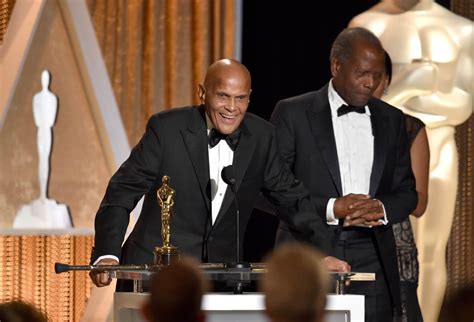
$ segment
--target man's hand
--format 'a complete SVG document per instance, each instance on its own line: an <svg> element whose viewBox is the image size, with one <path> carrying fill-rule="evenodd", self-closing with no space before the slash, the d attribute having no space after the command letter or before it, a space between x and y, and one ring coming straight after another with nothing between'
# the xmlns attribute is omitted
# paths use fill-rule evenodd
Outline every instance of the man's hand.
<svg viewBox="0 0 474 322"><path fill-rule="evenodd" d="M324 259L326 266L329 271L340 272L349 272L351 269L350 265L347 262L343 261L331 256L326 256Z"/></svg>
<svg viewBox="0 0 474 322"><path fill-rule="evenodd" d="M109 285L111 283L112 279L107 271L93 270L89 271L89 275L92 281L97 287L101 287ZM108 258L106 258L101 260L96 264L99 265L118 265L119 263L114 259Z"/></svg>
<svg viewBox="0 0 474 322"><path fill-rule="evenodd" d="M337 198L334 203L333 209L335 217L340 219L344 218L348 215L354 213L355 209L362 204L367 200L370 200L370 196L363 194L355 194L351 193L342 197Z"/></svg>
<svg viewBox="0 0 474 322"><path fill-rule="evenodd" d="M378 220L384 218L384 214L382 204L379 200L371 199L370 195L360 194L351 194L335 199L333 210L336 218L344 218L344 226L354 226L358 225L369 226L378 226L383 224Z"/></svg>
<svg viewBox="0 0 474 322"><path fill-rule="evenodd" d="M344 222L344 226L354 226L358 225L371 226L378 226L383 223L378 220L384 218L384 213L383 209L382 204L379 200L373 199L366 199L358 201L352 205L351 210L353 210L353 213L346 215Z"/></svg>

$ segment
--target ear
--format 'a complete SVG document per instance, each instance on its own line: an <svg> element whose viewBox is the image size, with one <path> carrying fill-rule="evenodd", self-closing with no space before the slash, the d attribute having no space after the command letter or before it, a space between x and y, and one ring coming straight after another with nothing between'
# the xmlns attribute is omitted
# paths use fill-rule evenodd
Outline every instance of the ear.
<svg viewBox="0 0 474 322"><path fill-rule="evenodd" d="M203 85L201 84L199 84L198 87L198 95L201 102L202 103L204 103L205 99L205 90Z"/></svg>
<svg viewBox="0 0 474 322"><path fill-rule="evenodd" d="M339 70L341 66L340 62L334 57L331 57L330 60L330 66L332 77L336 77Z"/></svg>

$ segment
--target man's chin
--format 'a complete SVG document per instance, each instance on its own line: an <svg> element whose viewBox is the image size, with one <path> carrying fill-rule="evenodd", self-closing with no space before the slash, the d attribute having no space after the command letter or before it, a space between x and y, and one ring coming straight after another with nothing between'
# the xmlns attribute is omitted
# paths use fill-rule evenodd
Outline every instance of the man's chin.
<svg viewBox="0 0 474 322"><path fill-rule="evenodd" d="M367 105L368 101L369 100L361 100L354 102L352 105L356 107L362 107Z"/></svg>
<svg viewBox="0 0 474 322"><path fill-rule="evenodd" d="M241 122L234 122L231 124L222 124L221 122L217 128L220 133L227 135L232 133L239 127L240 123Z"/></svg>
<svg viewBox="0 0 474 322"><path fill-rule="evenodd" d="M228 135L232 133L237 129L233 127L231 128L225 127L227 128L222 128L222 130L219 130L219 132L225 135Z"/></svg>

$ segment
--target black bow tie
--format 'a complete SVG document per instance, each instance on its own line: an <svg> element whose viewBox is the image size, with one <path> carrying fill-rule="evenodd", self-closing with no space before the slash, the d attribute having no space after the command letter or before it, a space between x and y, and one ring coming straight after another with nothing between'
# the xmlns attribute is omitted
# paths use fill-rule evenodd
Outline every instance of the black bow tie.
<svg viewBox="0 0 474 322"><path fill-rule="evenodd" d="M226 141L228 145L231 149L233 152L236 149L239 142L240 136L240 129L238 129L232 133L227 135L221 133L214 128L212 128L209 137L209 144L211 148L212 148L218 144L221 139Z"/></svg>
<svg viewBox="0 0 474 322"><path fill-rule="evenodd" d="M344 104L345 105L340 105L342 106L337 109L337 116L339 117L348 113L353 112L364 114L365 112L365 106L360 106L358 107L350 105L349 106Z"/></svg>

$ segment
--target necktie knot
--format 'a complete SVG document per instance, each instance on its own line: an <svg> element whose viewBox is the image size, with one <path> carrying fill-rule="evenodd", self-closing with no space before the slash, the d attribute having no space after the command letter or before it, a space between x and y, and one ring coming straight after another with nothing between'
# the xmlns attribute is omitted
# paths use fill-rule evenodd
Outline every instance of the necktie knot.
<svg viewBox="0 0 474 322"><path fill-rule="evenodd" d="M355 112L360 114L364 114L365 112L365 106L360 106L358 107L350 105L349 106L344 104L337 109L337 116L339 117L348 113Z"/></svg>
<svg viewBox="0 0 474 322"><path fill-rule="evenodd" d="M218 144L220 140L225 140L228 145L231 149L233 152L236 149L239 142L240 136L240 129L238 129L232 133L227 135L221 133L214 128L212 128L209 137L209 144L211 148L212 148Z"/></svg>

